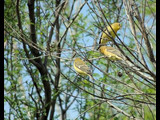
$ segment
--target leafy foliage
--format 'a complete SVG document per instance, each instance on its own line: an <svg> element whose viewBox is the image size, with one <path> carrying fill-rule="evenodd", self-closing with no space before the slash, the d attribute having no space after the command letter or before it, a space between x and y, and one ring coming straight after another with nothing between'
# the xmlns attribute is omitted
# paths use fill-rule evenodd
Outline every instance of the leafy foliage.
<svg viewBox="0 0 160 120"><path fill-rule="evenodd" d="M138 1L133 0L129 1L125 0L121 1L110 0L96 1L67 1L53 0L44 1L38 0L34 1L28 0L19 1L5 0L4 7L5 24L4 29L4 111L5 119L36 119L40 120L51 119L57 119L68 120L72 119L95 120L104 120L109 119L114 120L143 119L156 120L156 59L156 33L155 29L156 25L156 15L155 0L149 1L146 0ZM123 27L118 31L117 36L113 41L106 44L121 51L124 56L129 57L124 61L111 61L97 50L99 40L103 29L108 25L115 22L119 22ZM73 61L75 57L79 57L85 61L90 67L93 74L94 80L86 76L81 76L76 73L73 68ZM127 59L131 64L127 63Z"/></svg>

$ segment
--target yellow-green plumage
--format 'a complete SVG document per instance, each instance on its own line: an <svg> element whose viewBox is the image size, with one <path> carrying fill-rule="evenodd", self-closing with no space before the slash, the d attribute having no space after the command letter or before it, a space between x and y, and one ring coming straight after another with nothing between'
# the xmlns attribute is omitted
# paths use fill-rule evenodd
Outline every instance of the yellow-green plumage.
<svg viewBox="0 0 160 120"><path fill-rule="evenodd" d="M108 57L110 60L123 60L123 56L120 51L112 47L108 46L101 46L99 49L101 53Z"/></svg>
<svg viewBox="0 0 160 120"><path fill-rule="evenodd" d="M85 64L86 63L79 58L76 58L74 61L74 68L78 74L83 75L90 75L91 73L89 67Z"/></svg>
<svg viewBox="0 0 160 120"><path fill-rule="evenodd" d="M112 39L114 39L118 30L121 28L121 24L119 23L114 23L110 25L112 26L110 27L111 26L107 26L107 28L103 31L105 32L102 32L99 42L99 46L97 50L101 47L100 46L105 44L110 41L112 41Z"/></svg>
<svg viewBox="0 0 160 120"><path fill-rule="evenodd" d="M113 24L111 24L111 27L110 26L107 26L107 29L105 29L105 32L102 33L99 44L104 44L107 43L108 41L111 41L112 39L111 36L114 38L115 38L116 34L115 33L117 33L117 32L121 27L120 23L113 23ZM113 32L113 30L115 31ZM112 29L111 28L112 27ZM107 30L108 29L108 31ZM109 31L109 33L108 32ZM116 32L114 33L114 32ZM112 29L113 29L113 30ZM110 33L110 34L109 33ZM110 35L111 34L111 35Z"/></svg>

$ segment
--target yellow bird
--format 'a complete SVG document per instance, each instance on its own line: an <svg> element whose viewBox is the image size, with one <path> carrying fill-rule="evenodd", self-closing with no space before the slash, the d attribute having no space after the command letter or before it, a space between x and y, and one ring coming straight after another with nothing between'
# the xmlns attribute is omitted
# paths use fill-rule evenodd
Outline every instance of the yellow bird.
<svg viewBox="0 0 160 120"><path fill-rule="evenodd" d="M97 51L100 47L100 46L105 44L110 41L112 41L112 39L114 39L116 35L115 33L117 33L117 31L121 28L121 24L119 23L115 23L111 24L111 28L110 26L106 26L108 27L104 30L106 32L102 32L101 37L99 43L99 48L98 46Z"/></svg>
<svg viewBox="0 0 160 120"><path fill-rule="evenodd" d="M120 51L112 47L108 46L100 46L99 51L100 49L100 52L106 56L111 60L123 60L124 57L123 56Z"/></svg>
<svg viewBox="0 0 160 120"><path fill-rule="evenodd" d="M93 78L89 67L86 65L86 63L79 58L76 58L74 61L74 68L77 73L81 75L87 75L91 77L92 78Z"/></svg>
<svg viewBox="0 0 160 120"><path fill-rule="evenodd" d="M99 51L100 49L100 52L106 56L111 60L116 61L116 60L120 60L119 63L126 68L130 68L134 71L138 72L140 74L144 75L144 73L148 73L148 71L146 71L142 68L140 68L137 66L136 66L131 62L126 59L128 58L124 58L126 57L118 50L112 47L108 46L100 46ZM148 77L151 79L153 78ZM119 76L121 76L120 73ZM142 72L140 71L143 70Z"/></svg>

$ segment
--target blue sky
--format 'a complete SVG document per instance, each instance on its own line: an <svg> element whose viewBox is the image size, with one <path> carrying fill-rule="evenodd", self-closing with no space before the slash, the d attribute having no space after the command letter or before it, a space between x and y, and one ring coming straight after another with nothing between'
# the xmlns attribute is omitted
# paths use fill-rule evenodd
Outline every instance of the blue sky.
<svg viewBox="0 0 160 120"><path fill-rule="evenodd" d="M88 46L92 46L95 38L92 37L94 36L89 36L83 37L82 35L82 40L77 41L86 47ZM74 103L70 108L68 112L67 111L68 116L70 116L69 118L73 119L78 116L78 112L75 111L74 108L76 105L76 103ZM120 39L123 39L123 35L127 34L131 31L128 29L125 31L125 29L126 25L125 27L126 24L124 24L128 21L124 20L123 19L122 23L124 26L122 26L121 30L118 32ZM87 3L83 8L81 12L80 13L84 15L82 16L84 16L88 15L87 17L88 21L88 22L93 21L93 19L91 15L89 15L88 14L88 9L89 9L87 5ZM24 84L26 81L31 82L31 78L28 76L22 76L22 82L23 80L22 84L23 82ZM9 106L5 101L4 106L4 108L7 114L9 111ZM104 75L96 69L95 69L94 73L98 73L101 77L102 76ZM130 42L130 41L125 38L124 41L127 46ZM147 25L150 25L152 23L152 19L151 19ZM63 52L62 52L62 56L66 57L66 53L63 54ZM80 6L79 2L78 4L79 0L77 3L77 6ZM100 37L100 34L99 36L96 32L95 34ZM97 44L99 40L100 39L97 39ZM81 1L82 4L85 1ZM28 94L26 91L26 95L28 96ZM70 58L72 56L67 56ZM25 86L25 83L24 85L24 87L26 87L28 86ZM76 93L72 94L75 95L76 95ZM125 34L124 31L127 32ZM62 62L62 66L64 65ZM66 70L68 69L64 70L64 71L68 71ZM8 94L6 93L4 92L4 94ZM56 106L56 110L58 109ZM91 23L87 24L90 25L90 24ZM84 34L83 34L84 36L86 35ZM98 28L97 31L98 33ZM77 9L76 7L75 9ZM82 20L81 22L83 22ZM67 54L69 55L69 53ZM25 72L25 69L24 70Z"/></svg>

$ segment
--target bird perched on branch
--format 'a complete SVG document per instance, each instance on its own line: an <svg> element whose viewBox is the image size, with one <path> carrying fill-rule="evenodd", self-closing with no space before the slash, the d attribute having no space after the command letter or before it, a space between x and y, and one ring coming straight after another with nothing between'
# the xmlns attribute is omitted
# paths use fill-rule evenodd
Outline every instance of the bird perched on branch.
<svg viewBox="0 0 160 120"><path fill-rule="evenodd" d="M111 41L115 38L117 31L121 28L121 24L119 23L115 23L111 24L111 28L110 26L107 26L105 30L102 32L101 37L99 43L99 48L98 46L97 51L100 47L101 46L105 44L110 41Z"/></svg>
<svg viewBox="0 0 160 120"><path fill-rule="evenodd" d="M123 60L124 58L120 51L110 46L100 46L99 51L100 49L100 52L109 58L109 59L114 61L115 60Z"/></svg>
<svg viewBox="0 0 160 120"><path fill-rule="evenodd" d="M89 67L86 65L86 63L79 58L76 58L74 61L74 68L77 73L84 76L84 75L88 75L88 76L92 78L90 79L93 79L92 74Z"/></svg>
<svg viewBox="0 0 160 120"><path fill-rule="evenodd" d="M147 73L148 75L148 71L147 71L139 66L138 66L132 62L126 59L126 57L118 50L112 47L108 46L100 46L99 50L101 50L99 51L110 59L110 60L115 61L119 60L120 62L118 63L122 64L120 65L131 70L132 71L137 72L139 74L143 75L143 76L152 80L152 78L147 75L144 74Z"/></svg>

